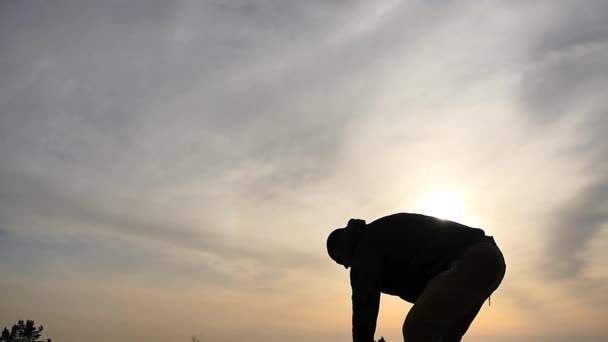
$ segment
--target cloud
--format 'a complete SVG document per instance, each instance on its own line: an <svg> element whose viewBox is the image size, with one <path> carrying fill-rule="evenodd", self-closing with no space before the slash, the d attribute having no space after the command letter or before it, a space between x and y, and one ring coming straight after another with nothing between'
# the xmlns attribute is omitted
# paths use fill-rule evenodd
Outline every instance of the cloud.
<svg viewBox="0 0 608 342"><path fill-rule="evenodd" d="M575 47L588 46L605 42L608 29L605 22L606 12L608 9L608 5L605 1L597 0L591 0L586 2L585 6L578 6L572 3L565 1L559 3L559 5L552 1L543 1L539 7L542 9L543 16L538 20L537 25L536 38L530 46L530 51L533 58L545 57L550 54L559 53L566 51L571 50Z"/></svg>
<svg viewBox="0 0 608 342"><path fill-rule="evenodd" d="M19 229L13 233L34 234L31 243L21 239L25 254L31 253L32 264L47 268L54 259L74 260L79 264L90 262L87 267L116 264L115 273L129 263L151 271L150 266L161 262L168 270L182 270L182 274L207 274L210 280L216 283L223 281L225 286L243 286L245 279L263 277L263 284L258 282L258 286L271 286L292 270L307 271L319 263L320 259L302 251L291 250L261 239L253 240L222 233L222 228L215 226L199 227L190 225L177 218L166 220L162 215L133 211L126 202L117 198L107 197L93 199L87 194L71 193L43 180L9 172L0 168L0 217L7 217L7 222ZM181 255L186 258L179 262L176 255ZM109 206L105 201L116 202ZM9 254L14 248L6 248ZM127 252L135 248L136 253ZM157 256L151 254L156 249Z"/></svg>
<svg viewBox="0 0 608 342"><path fill-rule="evenodd" d="M608 153L608 142L604 136L608 128L608 54L608 23L608 9L605 2L596 1L581 7L567 5L553 8L550 12L554 18L531 49L533 62L522 78L522 101L525 113L536 125L536 139L542 139L545 131L550 131L566 120L572 125L578 141L569 151L572 162L581 162L583 167L580 171L581 179L564 179L563 182L582 182L587 184L567 202L552 213L550 242L547 246L548 269L552 275L565 279L579 275L584 265L581 254L603 225L608 222L608 166L605 157ZM556 192L561 187L556 183Z"/></svg>
<svg viewBox="0 0 608 342"><path fill-rule="evenodd" d="M270 174L251 193L257 193L274 179L287 185L327 175L340 149L341 130L358 104L353 100L363 89L347 90L331 96L324 91L344 86L350 80L341 78L366 59L347 62L340 56L327 59L312 52L318 48L313 41L334 23L343 8L316 2L293 6L268 1L267 6L214 2L202 3L185 1L175 6L147 2L144 16L137 4L109 6L68 5L65 12L39 6L14 8L14 17L32 20L27 31L1 37L8 46L5 65L8 75L0 85L0 101L6 114L0 118L0 137L4 141L3 156L19 167L37 168L42 165L48 173L70 177L74 183L87 182L82 175L100 182L119 183L136 190L149 187L149 183L173 183L180 178L207 176L249 165L269 165ZM330 70L339 65L344 69L331 78L314 76L313 70L320 68ZM281 42L298 33L305 45L286 48ZM174 30L191 31L193 36L186 42L173 40ZM270 25L269 16L289 24L285 33ZM309 51L309 59L296 60L300 51ZM314 108L326 108L330 102L334 108L316 113ZM316 17L321 25L307 26Z"/></svg>
<svg viewBox="0 0 608 342"><path fill-rule="evenodd" d="M217 302L207 303L200 316L221 319L238 316L244 298L253 309L272 298L279 313L283 302L309 302L310 312L318 312L317 303L343 291L337 274L325 278L324 234L351 216L377 217L389 210L405 210L427 191L444 186L467 192L490 230L503 235L505 251L514 255L506 293L519 304L545 308L525 317L542 317L552 309L568 307L574 301L558 300L569 276L579 275L589 255L582 252L595 237L605 219L606 192L605 93L605 4L596 1L583 6L561 3L463 5L444 1L411 2L243 1L189 1L169 2L4 2L0 11L0 50L2 54L0 89L0 220L1 268L17 273L20 259L34 270L50 268L106 277L109 282L132 274L139 284L167 285L168 277L192 282L197 296L219 297ZM571 201L554 212L550 243L543 259L560 279L547 297L534 277L538 270L534 253L545 241L542 232L528 228L538 224L538 207L550 208L565 197ZM156 294L142 293L142 302L155 302L161 321L174 319L166 332L182 331L180 318L164 316L167 309L191 305L180 292L166 301L180 303L166 307ZM575 185L560 183L560 175L573 174L568 165L548 176L535 171L549 172L566 159L582 167ZM318 324L329 331L337 327L322 320L303 319L302 341L317 333L305 330ZM208 290L218 284L239 289L237 299L225 299ZM552 148L573 140L568 156L555 161ZM518 106L510 102L512 86L520 75ZM576 138L556 136L565 123ZM271 289L269 297L250 295L252 289ZM292 304L294 317L307 316L301 305ZM521 205L521 197L539 203L535 207ZM528 122L512 115L520 109ZM576 194L569 193L581 183L586 185ZM315 288L306 280L323 279ZM37 293L40 283L32 284L31 293ZM225 308L230 314L217 316Z"/></svg>

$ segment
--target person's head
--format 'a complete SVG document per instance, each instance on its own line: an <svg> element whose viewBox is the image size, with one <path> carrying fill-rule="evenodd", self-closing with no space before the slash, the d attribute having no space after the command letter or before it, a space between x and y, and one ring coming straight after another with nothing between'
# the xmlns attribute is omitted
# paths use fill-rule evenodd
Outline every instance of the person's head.
<svg viewBox="0 0 608 342"><path fill-rule="evenodd" d="M365 226L365 221L358 219L350 219L348 223L347 227L334 230L328 237L327 242L327 250L329 255L332 260L348 269L352 265L352 261L355 247L359 234Z"/></svg>
<svg viewBox="0 0 608 342"><path fill-rule="evenodd" d="M346 228L340 228L335 230L328 236L327 243L327 250L330 257L333 260L337 263L344 266L345 268L349 268L351 263L351 259L348 254L346 250Z"/></svg>

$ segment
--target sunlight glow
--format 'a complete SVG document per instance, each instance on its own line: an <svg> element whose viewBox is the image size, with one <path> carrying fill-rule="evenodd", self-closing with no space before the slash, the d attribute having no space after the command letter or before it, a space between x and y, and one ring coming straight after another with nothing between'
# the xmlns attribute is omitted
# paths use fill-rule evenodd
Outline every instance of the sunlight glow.
<svg viewBox="0 0 608 342"><path fill-rule="evenodd" d="M467 222L466 212L464 206L464 202L462 197L459 193L450 191L435 191L425 195L415 207L417 212L423 214L432 216L457 222Z"/></svg>

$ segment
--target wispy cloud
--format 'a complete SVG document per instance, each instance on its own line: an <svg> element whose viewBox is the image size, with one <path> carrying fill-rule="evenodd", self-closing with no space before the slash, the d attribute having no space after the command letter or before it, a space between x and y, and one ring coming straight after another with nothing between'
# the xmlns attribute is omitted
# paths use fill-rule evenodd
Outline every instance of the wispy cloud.
<svg viewBox="0 0 608 342"><path fill-rule="evenodd" d="M587 248L590 240L597 236L602 226L608 223L608 183L606 157L608 146L604 135L608 125L607 115L608 111L608 75L605 71L608 67L608 48L606 14L608 9L605 2L588 2L582 7L566 5L553 8L548 12L552 20L545 24L545 29L540 39L531 47L533 66L522 75L522 100L525 105L524 114L530 117L537 125L538 139L542 139L544 132L551 131L561 121L570 120L576 140L569 152L572 159L581 162L581 179L564 179L562 183L584 183L583 189L572 195L569 201L552 212L550 242L547 246L547 263L552 274L564 278L579 276L584 263L581 252ZM557 183L555 191L559 191L561 185Z"/></svg>
<svg viewBox="0 0 608 342"><path fill-rule="evenodd" d="M471 215L503 245L510 268L501 295L540 330L577 334L577 328L562 323L577 322L598 334L603 330L595 321L605 310L570 299L573 292L586 293L580 301L605 300L602 275L590 276L602 258L608 189L606 156L607 41L605 2L459 3L440 1L413 2L241 1L182 1L175 2L147 1L89 3L80 1L50 2L29 1L3 2L0 7L0 265L11 274L3 289L26 297L43 289L53 304L75 292L97 304L109 299L123 318L134 316L130 303L146 312L198 304L205 308L192 308L195 318L146 315L177 330L199 324L216 340L236 338L257 326L268 330L263 339L335 340L340 328L348 335L348 281L329 271L323 241L327 232L356 216L370 220L393 211L410 211L425 193L446 188L462 192ZM241 306L264 314L239 318L238 327L225 327ZM61 275L88 289L61 289ZM27 282L40 271L48 285ZM8 303L14 316L18 306L37 307L31 303ZM91 312L72 295L79 313ZM128 282L124 289L115 289L111 280ZM140 321L139 329L163 326ZM336 308L344 309L345 320L337 319ZM393 335L399 339L402 312ZM128 297L138 287L150 290ZM117 340L129 334L116 332Z"/></svg>

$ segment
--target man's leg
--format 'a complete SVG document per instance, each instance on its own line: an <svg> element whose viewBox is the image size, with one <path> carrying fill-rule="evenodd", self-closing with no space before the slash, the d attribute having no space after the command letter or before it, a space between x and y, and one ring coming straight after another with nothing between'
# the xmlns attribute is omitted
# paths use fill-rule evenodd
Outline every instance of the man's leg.
<svg viewBox="0 0 608 342"><path fill-rule="evenodd" d="M484 301L475 306L472 310L468 312L464 315L456 320L449 329L447 333L443 337L442 342L460 342L462 338L469 328L474 319L479 312L485 301Z"/></svg>
<svg viewBox="0 0 608 342"><path fill-rule="evenodd" d="M449 269L441 273L431 280L406 317L403 327L403 334L406 342L421 342L450 341L442 338L451 338L456 342L461 336L450 335L455 333L454 327L460 322L464 322L457 331L464 333L479 310L484 301L498 286L502 280L505 270L504 259L501 252L493 243L483 241L470 247L460 258L455 261Z"/></svg>

